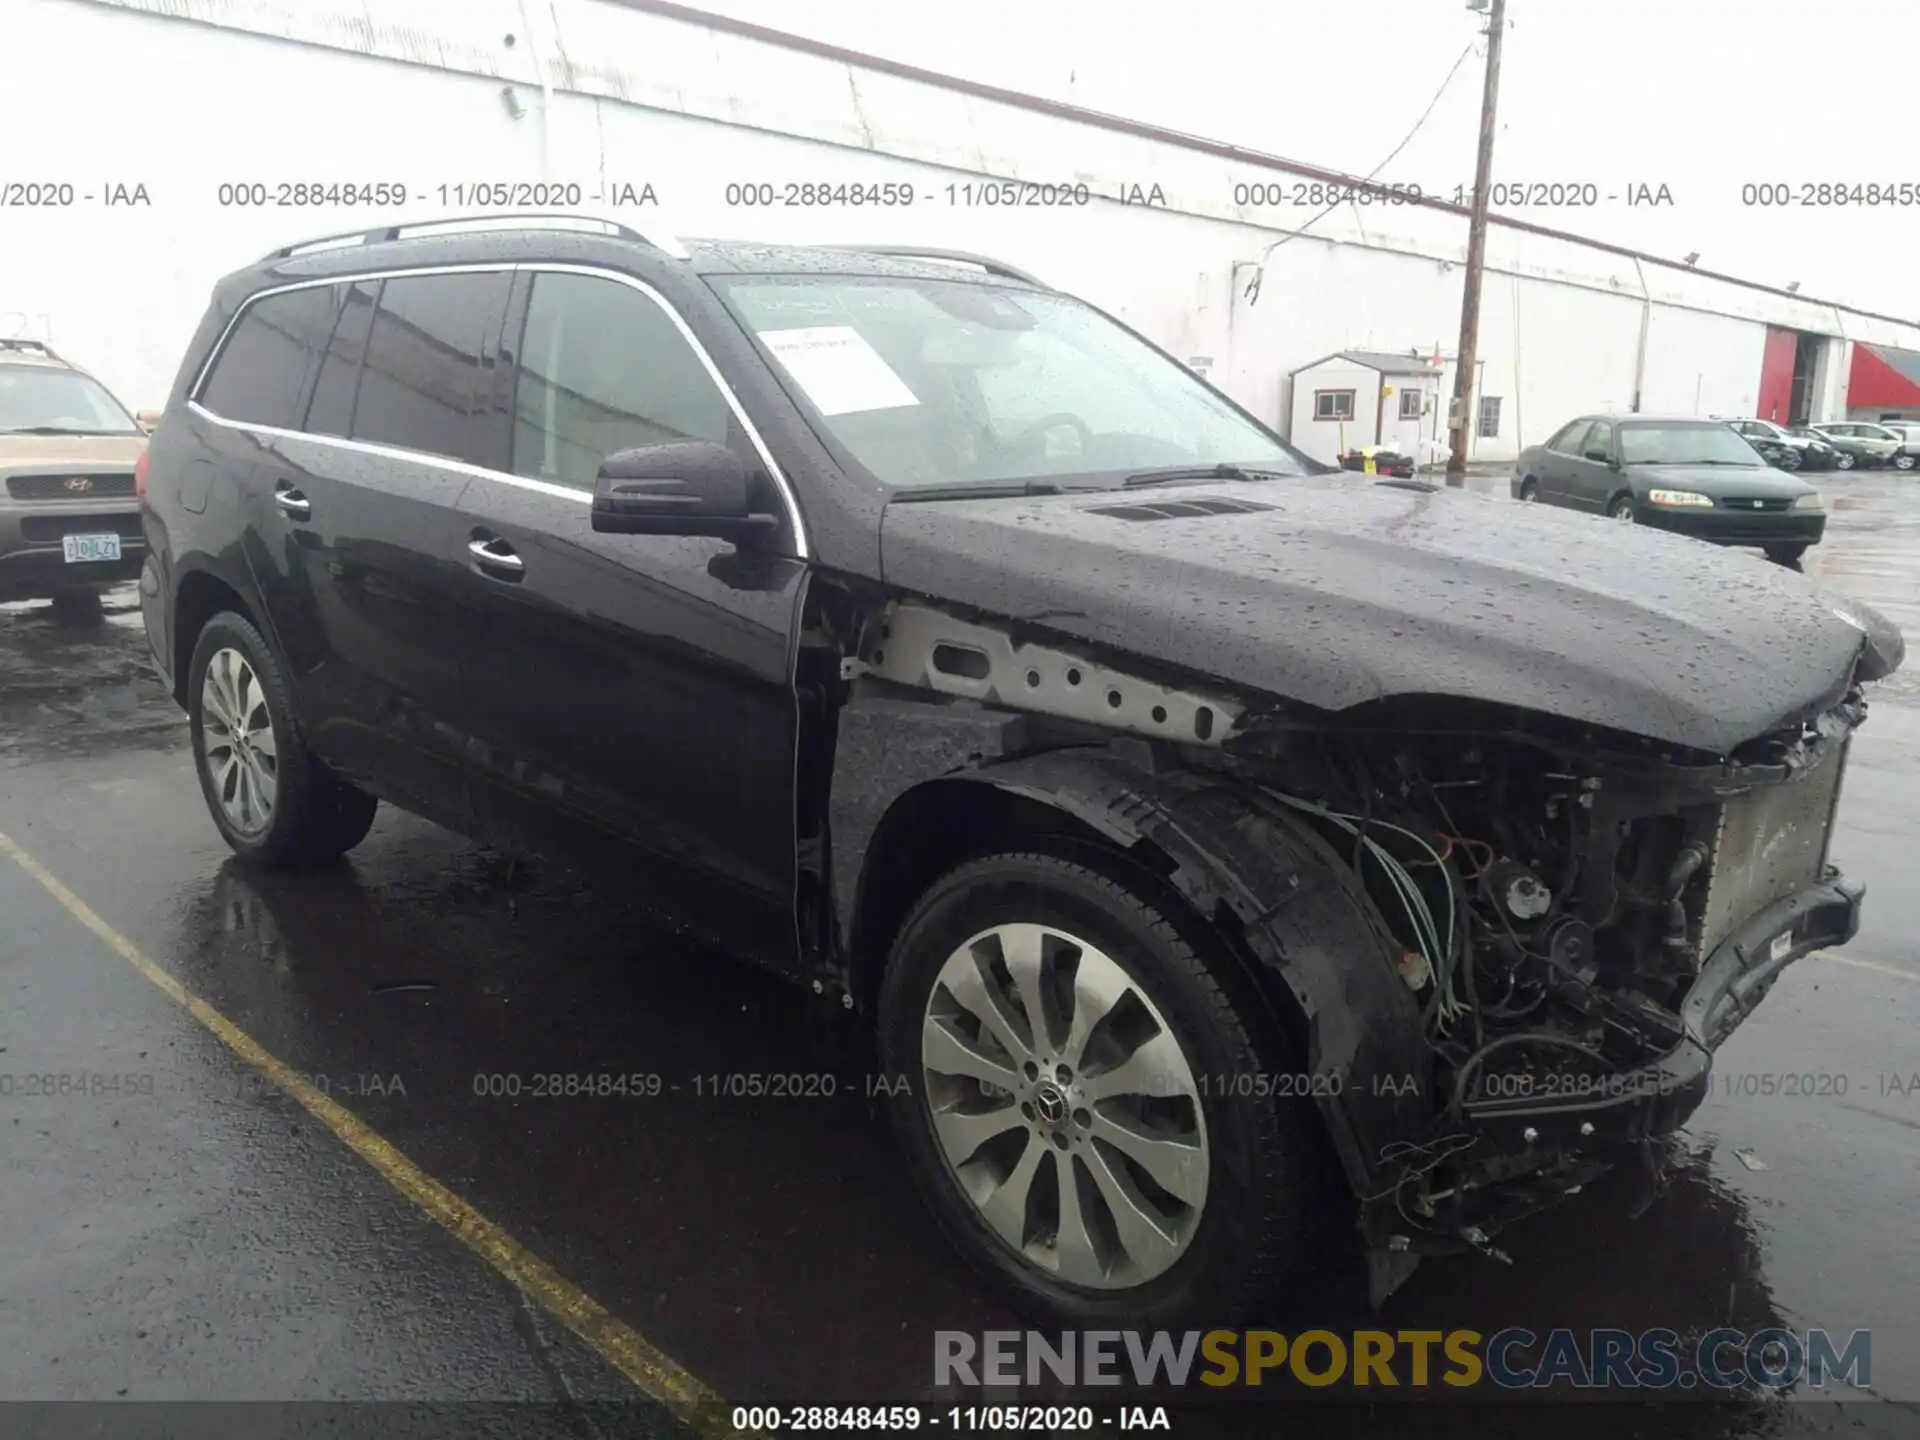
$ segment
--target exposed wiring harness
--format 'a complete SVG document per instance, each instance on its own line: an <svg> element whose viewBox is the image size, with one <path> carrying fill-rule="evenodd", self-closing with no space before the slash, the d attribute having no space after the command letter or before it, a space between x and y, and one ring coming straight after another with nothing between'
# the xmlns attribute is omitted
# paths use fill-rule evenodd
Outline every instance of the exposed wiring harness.
<svg viewBox="0 0 1920 1440"><path fill-rule="evenodd" d="M1460 934L1466 916L1457 881L1444 855L1418 834L1398 825L1371 817L1338 812L1316 802L1269 789L1265 792L1285 806L1327 821L1356 839L1356 856L1370 854L1388 880L1433 979L1434 990L1427 1007L1425 1022L1441 1037L1472 1010L1471 977L1464 977L1468 998L1455 994L1454 983L1463 947ZM1366 832L1370 829L1388 831L1407 839L1428 855L1424 865L1440 868L1447 897L1445 927L1438 925L1424 894L1404 861Z"/></svg>

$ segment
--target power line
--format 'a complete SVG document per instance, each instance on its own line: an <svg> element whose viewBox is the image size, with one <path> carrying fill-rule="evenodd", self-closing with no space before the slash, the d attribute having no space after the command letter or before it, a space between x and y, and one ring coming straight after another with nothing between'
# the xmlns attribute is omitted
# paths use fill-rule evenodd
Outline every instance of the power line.
<svg viewBox="0 0 1920 1440"><path fill-rule="evenodd" d="M1370 181L1389 165L1412 141L1423 128L1467 58L1474 51L1474 43L1470 40L1449 71L1427 106L1405 137L1389 154L1362 178ZM1278 248L1305 233L1343 203L1352 203L1350 197L1331 203L1297 229L1286 234L1263 250L1246 292L1249 305L1257 301L1263 279L1265 263Z"/></svg>

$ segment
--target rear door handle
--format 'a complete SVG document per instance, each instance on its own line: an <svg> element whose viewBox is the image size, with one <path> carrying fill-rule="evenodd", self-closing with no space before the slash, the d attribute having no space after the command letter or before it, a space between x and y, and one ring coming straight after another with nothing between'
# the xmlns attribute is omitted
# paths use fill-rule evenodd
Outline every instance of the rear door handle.
<svg viewBox="0 0 1920 1440"><path fill-rule="evenodd" d="M505 540L485 532L476 532L467 547L476 569L492 578L516 583L524 576L525 563Z"/></svg>
<svg viewBox="0 0 1920 1440"><path fill-rule="evenodd" d="M274 499L277 505L290 517L297 520L305 520L311 517L311 502L296 488L289 481L281 480L275 487Z"/></svg>

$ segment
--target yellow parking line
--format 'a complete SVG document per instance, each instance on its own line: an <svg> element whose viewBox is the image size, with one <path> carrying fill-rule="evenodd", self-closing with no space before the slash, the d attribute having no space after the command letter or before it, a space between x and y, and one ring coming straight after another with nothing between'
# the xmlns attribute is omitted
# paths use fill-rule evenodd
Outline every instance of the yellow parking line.
<svg viewBox="0 0 1920 1440"><path fill-rule="evenodd" d="M301 1078L236 1025L121 936L34 857L1 831L0 849L84 925L152 983L188 1011L236 1055L266 1075L407 1198L558 1319L637 1386L704 1435L732 1435L721 1397L423 1170L339 1104Z"/></svg>

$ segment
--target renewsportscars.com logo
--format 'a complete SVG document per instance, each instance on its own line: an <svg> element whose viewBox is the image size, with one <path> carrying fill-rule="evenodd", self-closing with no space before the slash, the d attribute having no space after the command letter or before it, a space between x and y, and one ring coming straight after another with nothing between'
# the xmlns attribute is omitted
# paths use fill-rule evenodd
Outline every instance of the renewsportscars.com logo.
<svg viewBox="0 0 1920 1440"><path fill-rule="evenodd" d="M1309 1330L1290 1335L1272 1330L1215 1331L935 1332L934 1381L937 1386L1091 1385L1257 1387L1268 1383L1381 1390L1450 1387L1700 1390L1706 1391L1820 1389L1835 1383L1870 1387L1871 1331L1852 1330L1842 1343L1824 1329L1711 1330L1693 1340L1672 1330L1554 1329L1541 1334L1519 1326L1487 1334L1472 1330Z"/></svg>

